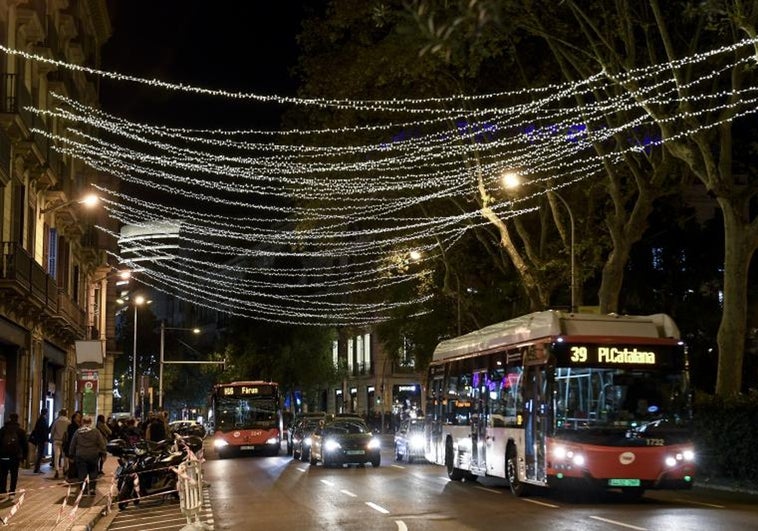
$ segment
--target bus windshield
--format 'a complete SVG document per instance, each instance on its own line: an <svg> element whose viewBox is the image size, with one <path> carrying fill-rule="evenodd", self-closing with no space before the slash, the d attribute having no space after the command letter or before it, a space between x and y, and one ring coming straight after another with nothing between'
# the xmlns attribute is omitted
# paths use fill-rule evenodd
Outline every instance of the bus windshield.
<svg viewBox="0 0 758 531"><path fill-rule="evenodd" d="M582 430L596 428L622 428L642 432L656 428L685 427L689 422L691 405L686 372L609 368L583 368L557 368L555 374L555 421L557 430Z"/></svg>
<svg viewBox="0 0 758 531"><path fill-rule="evenodd" d="M264 398L260 399L217 396L216 401L216 429L222 431L236 429L269 429L278 427L278 417L277 413L278 405L275 400Z"/></svg>

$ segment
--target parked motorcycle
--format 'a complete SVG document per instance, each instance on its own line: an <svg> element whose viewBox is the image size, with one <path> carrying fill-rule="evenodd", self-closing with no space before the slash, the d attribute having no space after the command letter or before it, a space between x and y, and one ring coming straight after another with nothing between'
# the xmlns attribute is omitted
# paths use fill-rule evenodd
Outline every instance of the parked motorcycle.
<svg viewBox="0 0 758 531"><path fill-rule="evenodd" d="M188 449L197 452L202 448L202 440L196 437L178 437L173 441L162 441L158 443L143 440L132 446L123 440L117 439L108 443L108 452L117 457L119 465L116 472L116 477L118 492L118 508L123 511L131 500L137 506L141 497L164 493L178 497L177 486L177 475L172 468L178 467L188 456ZM139 498L136 494L134 480L138 476L139 488Z"/></svg>

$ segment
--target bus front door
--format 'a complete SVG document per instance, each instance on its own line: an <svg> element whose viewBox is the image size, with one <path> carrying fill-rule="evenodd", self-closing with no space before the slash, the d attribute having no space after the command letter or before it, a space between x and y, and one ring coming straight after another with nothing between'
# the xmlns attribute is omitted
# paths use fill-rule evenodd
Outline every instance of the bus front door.
<svg viewBox="0 0 758 531"><path fill-rule="evenodd" d="M550 399L547 395L547 369L545 365L530 365L525 368L524 408L525 412L525 453L526 479L540 481L544 481L546 472L546 439L549 428L549 420L548 416Z"/></svg>
<svg viewBox="0 0 758 531"><path fill-rule="evenodd" d="M487 372L477 372L474 377L475 387L473 391L473 410L471 420L471 458L470 471L477 475L485 475L487 471L486 466L486 452L485 443L487 439L487 422L486 399L487 396L485 384Z"/></svg>

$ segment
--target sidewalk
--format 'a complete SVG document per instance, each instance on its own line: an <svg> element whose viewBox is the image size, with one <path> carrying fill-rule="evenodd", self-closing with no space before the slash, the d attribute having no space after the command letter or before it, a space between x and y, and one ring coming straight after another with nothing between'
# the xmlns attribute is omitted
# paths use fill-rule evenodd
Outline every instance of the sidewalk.
<svg viewBox="0 0 758 531"><path fill-rule="evenodd" d="M96 497L83 497L75 510L73 506L76 501L75 489L71 487L69 496L69 487L63 480L54 480L49 464L44 464L42 468L43 474L34 474L31 469L20 469L16 495L14 500L0 501L0 518L7 519L7 527L26 530L91 530L106 508L108 490L112 482L117 463L116 458L109 455L104 466L105 475L98 478ZM25 491L22 502L21 490ZM65 499L66 506L62 507Z"/></svg>

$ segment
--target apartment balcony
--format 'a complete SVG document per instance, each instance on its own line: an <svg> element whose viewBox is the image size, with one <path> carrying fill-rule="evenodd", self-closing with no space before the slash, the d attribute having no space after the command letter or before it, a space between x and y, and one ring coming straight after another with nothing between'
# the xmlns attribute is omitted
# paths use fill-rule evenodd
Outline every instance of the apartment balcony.
<svg viewBox="0 0 758 531"><path fill-rule="evenodd" d="M0 256L0 299L6 302L8 308L12 308L18 313L32 319L39 319L52 333L64 335L72 340L84 338L86 330L86 312L65 293L58 288L57 284L20 244L13 242L2 242L2 256Z"/></svg>

